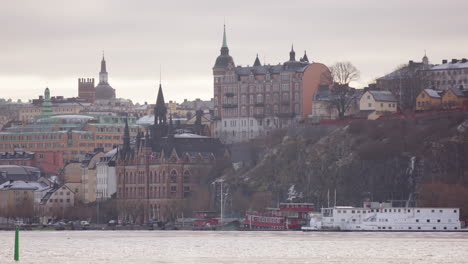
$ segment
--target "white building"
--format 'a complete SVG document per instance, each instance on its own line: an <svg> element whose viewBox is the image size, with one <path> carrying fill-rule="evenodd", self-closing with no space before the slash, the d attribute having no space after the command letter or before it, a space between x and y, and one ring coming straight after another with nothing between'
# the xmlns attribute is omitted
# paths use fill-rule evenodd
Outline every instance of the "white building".
<svg viewBox="0 0 468 264"><path fill-rule="evenodd" d="M97 191L96 195L97 199L103 200L108 199L117 191L117 180L115 166L115 161L117 157L117 149L113 149L102 156L99 161L96 165L97 169Z"/></svg>
<svg viewBox="0 0 468 264"><path fill-rule="evenodd" d="M359 102L359 111L370 111L369 119L375 119L382 115L386 113L393 113L397 112L398 106L398 101L396 97L389 91L379 91L369 90L364 93L361 98Z"/></svg>

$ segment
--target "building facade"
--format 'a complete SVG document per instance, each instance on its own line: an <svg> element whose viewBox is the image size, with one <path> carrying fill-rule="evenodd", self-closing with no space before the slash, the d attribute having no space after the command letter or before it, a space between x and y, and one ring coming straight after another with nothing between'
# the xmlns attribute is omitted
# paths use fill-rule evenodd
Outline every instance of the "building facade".
<svg viewBox="0 0 468 264"><path fill-rule="evenodd" d="M427 88L440 91L445 91L451 88L456 88L462 90L468 90L468 60L465 58L461 59L453 59L449 62L448 60L442 60L442 63L434 66L427 69L422 72L423 77L427 80Z"/></svg>
<svg viewBox="0 0 468 264"><path fill-rule="evenodd" d="M370 119L376 119L381 116L387 114L396 113L398 109L398 101L396 97L392 93L388 91L366 91L362 96L359 102L359 107L360 111L367 111L370 113L368 117Z"/></svg>
<svg viewBox="0 0 468 264"><path fill-rule="evenodd" d="M330 74L329 69L323 64L310 62L306 54L298 61L293 47L289 55L289 60L282 64L274 65L262 65L257 55L253 66L241 67L235 65L233 58L230 56L226 38L226 31L224 30L221 52L217 58L213 68L214 104L215 136L226 142L246 141L255 137L268 134L270 130L293 125L299 121L307 119L312 113L312 99L320 85L329 85L330 78L326 76Z"/></svg>
<svg viewBox="0 0 468 264"><path fill-rule="evenodd" d="M154 112L154 124L147 128L146 136L142 131L137 135L135 143L131 146L128 126L125 130L122 146L119 150L116 166L117 182L117 195L120 215L119 220L123 222L146 222L152 219L171 220L185 212L188 217L190 210L205 209L208 205L202 198L207 189L200 187L217 161L226 158L227 152L218 139L196 134L175 134L175 128L171 118L167 121L167 109L165 105L161 86L160 85ZM193 203L198 200L198 204Z"/></svg>

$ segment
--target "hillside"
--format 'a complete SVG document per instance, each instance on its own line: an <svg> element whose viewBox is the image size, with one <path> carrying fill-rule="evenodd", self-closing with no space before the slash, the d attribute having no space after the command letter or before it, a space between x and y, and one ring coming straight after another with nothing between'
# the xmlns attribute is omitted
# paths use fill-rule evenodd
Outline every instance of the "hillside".
<svg viewBox="0 0 468 264"><path fill-rule="evenodd" d="M314 202L318 207L327 205L327 192L332 200L336 189L338 205L360 205L365 198L377 201L410 199L418 205L429 206L448 206L465 207L463 211L466 216L468 209L466 202L468 198L468 161L465 157L468 152L468 113L457 112L436 114L422 117L397 120L355 121L338 125L303 126L285 131L278 131L269 137L232 147L239 149L250 155L249 161L240 166L226 170L223 177L229 184L230 199L227 206L233 212L241 212L247 209L261 209L285 201L288 196L288 191L293 184L298 197L297 201Z"/></svg>

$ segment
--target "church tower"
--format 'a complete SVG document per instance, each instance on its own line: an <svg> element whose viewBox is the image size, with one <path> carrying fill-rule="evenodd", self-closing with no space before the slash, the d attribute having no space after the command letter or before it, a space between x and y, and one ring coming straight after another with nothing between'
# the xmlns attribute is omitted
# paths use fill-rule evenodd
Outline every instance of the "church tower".
<svg viewBox="0 0 468 264"><path fill-rule="evenodd" d="M162 89L162 85L160 83L159 87L156 102L154 109L154 125L150 127L151 134L151 138L153 149L153 151L159 151L161 147L161 143L163 137L167 137L168 133L167 114L167 108L165 104L164 97Z"/></svg>
<svg viewBox="0 0 468 264"><path fill-rule="evenodd" d="M103 53L103 56L101 62L101 66L99 74L99 82L95 89L95 99L98 100L109 100L114 99L116 98L115 91L109 84L108 81L108 73L106 67L106 61Z"/></svg>

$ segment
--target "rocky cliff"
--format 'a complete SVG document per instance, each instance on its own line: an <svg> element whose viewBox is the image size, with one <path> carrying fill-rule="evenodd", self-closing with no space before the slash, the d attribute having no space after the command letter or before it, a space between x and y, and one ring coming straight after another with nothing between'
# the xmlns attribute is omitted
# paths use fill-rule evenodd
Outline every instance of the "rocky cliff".
<svg viewBox="0 0 468 264"><path fill-rule="evenodd" d="M462 112L434 114L397 120L356 121L334 125L307 125L276 133L266 138L235 147L249 153L250 161L238 164L225 172L224 178L228 182L230 199L227 200L232 211L239 211L272 206L291 198L291 186L293 186L296 201L313 202L319 207L334 203L334 193L336 189L336 205L360 205L363 200L370 199L375 201L396 200L403 200L426 206L449 206L464 207L468 198L468 160L465 156L468 152L468 114ZM441 193L442 188L446 194Z"/></svg>

